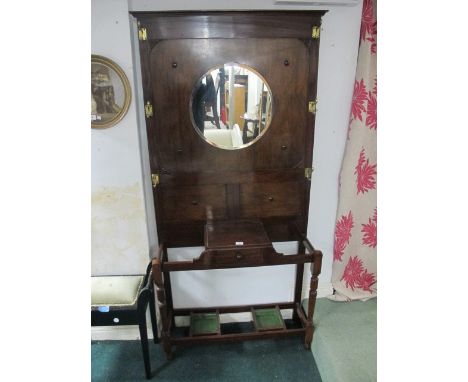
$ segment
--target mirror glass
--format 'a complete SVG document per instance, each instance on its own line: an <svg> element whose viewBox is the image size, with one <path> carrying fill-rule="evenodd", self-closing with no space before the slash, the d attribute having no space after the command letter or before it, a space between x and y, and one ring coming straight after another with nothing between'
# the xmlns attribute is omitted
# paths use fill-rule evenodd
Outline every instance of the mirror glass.
<svg viewBox="0 0 468 382"><path fill-rule="evenodd" d="M245 65L234 63L228 63L210 70L198 80L193 89L190 108L192 120L196 130L206 141L214 146L224 149L241 149L257 141L265 132L270 125L272 114L272 94L270 88L262 76L257 73L254 69Z"/></svg>

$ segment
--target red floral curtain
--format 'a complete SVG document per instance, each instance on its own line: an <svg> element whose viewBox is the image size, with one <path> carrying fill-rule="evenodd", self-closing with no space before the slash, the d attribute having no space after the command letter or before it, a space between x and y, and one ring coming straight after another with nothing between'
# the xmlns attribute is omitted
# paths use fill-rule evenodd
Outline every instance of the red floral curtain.
<svg viewBox="0 0 468 382"><path fill-rule="evenodd" d="M377 41L376 2L372 0L363 0L363 6L358 60L347 142L340 177L340 194L335 232L332 280L335 293L330 298L340 300L366 299L376 297L377 291L377 181L377 80L376 65Z"/></svg>

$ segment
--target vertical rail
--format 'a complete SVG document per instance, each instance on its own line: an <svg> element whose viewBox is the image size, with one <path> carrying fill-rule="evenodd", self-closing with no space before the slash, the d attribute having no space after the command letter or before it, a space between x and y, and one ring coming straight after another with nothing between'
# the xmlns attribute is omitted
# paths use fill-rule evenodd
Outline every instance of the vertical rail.
<svg viewBox="0 0 468 382"><path fill-rule="evenodd" d="M296 278L295 283L294 302L299 304L300 305L301 304L304 269L304 264L296 264ZM298 243L298 254L305 254L305 247L301 239ZM297 313L295 309L293 312L293 318L295 321L300 319L299 318Z"/></svg>
<svg viewBox="0 0 468 382"><path fill-rule="evenodd" d="M166 303L168 311L168 312L172 312L173 310L173 302L172 291L170 273L171 272L163 271L164 281L164 285L166 296ZM168 251L166 247L164 247L163 252L162 261L167 263L168 259ZM175 326L174 316L172 314L172 325Z"/></svg>
<svg viewBox="0 0 468 382"><path fill-rule="evenodd" d="M156 286L156 294L161 318L162 326L161 341L168 360L172 359L172 351L170 343L170 323L168 315L168 308L166 300L165 286L164 281L162 269L163 255L165 247L162 243L159 248L156 257L152 261L152 269L153 279Z"/></svg>
<svg viewBox="0 0 468 382"><path fill-rule="evenodd" d="M307 320L305 341L305 345L306 349L310 349L311 344L313 337L314 328L313 323L313 316L315 308L317 293L318 281L318 277L321 271L322 255L321 251L313 250L313 247L304 239L304 243L306 247L310 246L310 250L311 248L314 256L314 261L311 265L311 274L308 305L307 314Z"/></svg>

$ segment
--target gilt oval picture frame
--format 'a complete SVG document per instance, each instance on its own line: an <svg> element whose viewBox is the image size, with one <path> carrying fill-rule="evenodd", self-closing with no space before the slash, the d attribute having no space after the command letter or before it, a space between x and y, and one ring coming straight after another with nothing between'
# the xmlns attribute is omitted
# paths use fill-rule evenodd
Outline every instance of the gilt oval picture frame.
<svg viewBox="0 0 468 382"><path fill-rule="evenodd" d="M91 55L91 128L102 129L112 127L122 120L128 111L131 100L131 90L129 81L121 67L111 60L105 57L98 55Z"/></svg>

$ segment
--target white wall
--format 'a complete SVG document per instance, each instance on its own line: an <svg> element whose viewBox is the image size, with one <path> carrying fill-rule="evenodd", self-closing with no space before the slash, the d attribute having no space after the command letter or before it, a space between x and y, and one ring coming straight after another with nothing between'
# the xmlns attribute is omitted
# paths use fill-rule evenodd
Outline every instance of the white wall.
<svg viewBox="0 0 468 382"><path fill-rule="evenodd" d="M141 273L148 261L148 239L143 192L141 155L136 114L135 94L132 94L132 100L128 113L120 123L111 128L99 130L91 129L92 174L92 274L132 274ZM126 0L92 0L92 53L102 55L111 59L121 66L130 81L131 88L135 89L128 7Z"/></svg>
<svg viewBox="0 0 468 382"><path fill-rule="evenodd" d="M131 30L135 31L134 21L128 19L128 11L203 10L223 10L219 2L200 0L189 2L181 0L164 1L144 0L104 0L92 0L92 48L94 53L110 57L123 67L129 78L135 95L128 114L120 124L108 130L92 131L93 169L93 193L105 193L110 189L118 195L125 195L122 206L118 196L114 203L104 208L100 199L93 203L93 245L92 252L94 273L133 273L135 269L142 270L148 258L148 249L156 246L151 189L149 182L148 154L142 114L142 103L138 53L135 34L131 37ZM320 51L318 92L318 107L314 156L314 169L311 192L308 235L314 245L324 252L321 280L322 286L330 281L333 252L334 225L338 196L338 179L346 138L354 80L358 47L362 0L355 6L336 6L320 7L285 5L275 5L273 0L240 0L223 9L330 9L323 18ZM174 273L173 282L175 304L179 306L211 304L233 304L287 300L292 298L294 271L292 266ZM199 249L192 248L169 252L172 258L189 258L199 254ZM121 227L110 232L104 231L106 219L110 216L115 222L121 214L122 220ZM105 252L116 239L123 245L130 244L123 257L121 247L117 253ZM290 243L276 244L277 249L287 253L294 253L296 246ZM138 245L131 235L135 233L125 216L134 213L132 222L137 226ZM134 202L134 207L124 206L128 190ZM146 193L146 220L141 201ZM96 237L109 246L96 246ZM135 111L135 97L138 101L139 109ZM249 289L250 300L244 298ZM101 221L101 225L94 224L94 219Z"/></svg>

